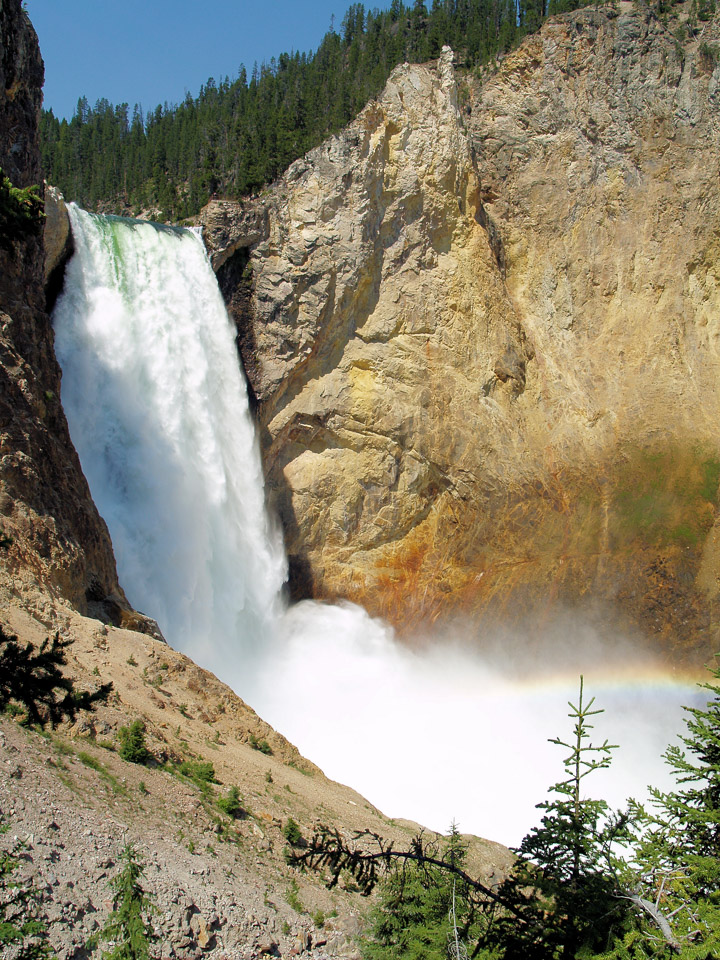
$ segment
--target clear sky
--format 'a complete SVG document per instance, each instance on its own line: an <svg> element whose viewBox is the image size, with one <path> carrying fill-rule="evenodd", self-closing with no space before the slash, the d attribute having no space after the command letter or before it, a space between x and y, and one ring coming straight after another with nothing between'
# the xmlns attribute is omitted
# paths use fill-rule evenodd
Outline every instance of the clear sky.
<svg viewBox="0 0 720 960"><path fill-rule="evenodd" d="M189 91L194 97L209 77L234 79L244 62L249 75L255 61L259 63L283 52L314 50L330 27L332 14L338 29L351 0L174 0L26 0L27 10L38 34L45 65L45 106L61 117L71 117L79 97L85 95L91 104L103 97L114 103L141 104L146 112L167 101L171 104L181 102ZM386 9L390 1L377 0L365 6Z"/></svg>

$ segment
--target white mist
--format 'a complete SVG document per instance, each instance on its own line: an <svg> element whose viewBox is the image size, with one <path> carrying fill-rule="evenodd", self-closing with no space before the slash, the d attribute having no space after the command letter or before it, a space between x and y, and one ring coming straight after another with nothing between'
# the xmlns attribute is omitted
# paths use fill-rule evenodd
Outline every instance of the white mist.
<svg viewBox="0 0 720 960"><path fill-rule="evenodd" d="M285 610L279 598L286 567L280 538L266 519L261 467L232 329L201 241L191 232L91 215L69 206L76 248L54 316L57 352L63 371L62 397L72 436L96 503L111 532L120 579L132 604L158 621L168 641L219 676L332 777L356 788L388 815L411 818L443 832L454 818L463 830L515 845L538 818L534 807L561 772L563 751L546 743L549 737L568 734L567 700L576 698L580 661L547 663L543 677L522 681L458 643L436 640L415 653L397 644L390 629L355 606L304 603ZM600 794L616 804L663 777L660 753L681 726L681 707L692 694L633 662L626 670L627 650L597 657L597 649L585 670L588 691L608 712L596 720L597 735L623 745L612 770L594 780ZM547 659L560 646L548 637Z"/></svg>

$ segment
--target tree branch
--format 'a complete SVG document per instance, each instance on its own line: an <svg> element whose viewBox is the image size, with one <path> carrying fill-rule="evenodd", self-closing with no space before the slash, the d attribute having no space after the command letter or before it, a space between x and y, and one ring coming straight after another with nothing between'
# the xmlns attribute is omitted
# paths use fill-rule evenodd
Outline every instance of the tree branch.
<svg viewBox="0 0 720 960"><path fill-rule="evenodd" d="M399 850L379 835L368 831L355 832L354 842L369 840L377 845L378 850L365 850L349 845L336 829L321 825L303 852L291 851L286 855L289 864L318 871L324 867L329 869L331 876L327 886L332 889L337 883L343 870L347 870L357 882L363 895L370 895L379 878L379 868L388 869L395 863L413 862L441 869L463 881L469 888L485 899L501 907L523 923L527 923L528 919L519 908L459 867L429 850L421 835L412 840L409 850Z"/></svg>

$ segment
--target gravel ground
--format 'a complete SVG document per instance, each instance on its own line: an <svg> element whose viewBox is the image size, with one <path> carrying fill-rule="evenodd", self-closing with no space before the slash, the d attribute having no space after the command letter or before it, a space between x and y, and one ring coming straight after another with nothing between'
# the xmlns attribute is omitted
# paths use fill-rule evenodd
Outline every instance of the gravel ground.
<svg viewBox="0 0 720 960"><path fill-rule="evenodd" d="M0 809L9 828L0 844L24 843L19 872L39 889L40 913L48 921L50 940L60 959L89 957L88 939L102 927L113 906L109 881L116 875L123 844L133 842L145 864L144 887L158 905L152 921L158 936L154 955L165 958L210 957L243 960L264 955L357 958L356 938L362 930L369 903L347 884L328 892L319 877L301 873L285 864L283 827L291 816L307 838L317 822L330 823L349 835L364 828L405 843L421 828L409 822L389 820L355 791L329 780L220 681L162 642L146 635L105 626L41 595L21 602L8 593L1 595L3 627L34 644L55 631L72 640L67 667L80 689L111 679L115 688L107 704L54 731L29 731L10 718L0 718ZM137 718L143 719L155 765L147 767L122 761L117 752L119 727ZM472 841L471 868L487 878L500 878L509 861L508 851L495 843ZM185 760L212 761L219 782L202 787L166 768ZM243 804L244 818L235 820L221 813L215 800L237 785ZM271 754L252 748L264 740Z"/></svg>

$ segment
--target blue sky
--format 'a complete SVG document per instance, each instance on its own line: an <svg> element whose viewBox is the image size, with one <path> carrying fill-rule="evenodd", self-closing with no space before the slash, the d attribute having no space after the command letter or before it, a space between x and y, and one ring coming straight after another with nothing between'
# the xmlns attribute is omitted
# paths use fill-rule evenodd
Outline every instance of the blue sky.
<svg viewBox="0 0 720 960"><path fill-rule="evenodd" d="M83 0L27 0L26 6L39 38L46 69L45 108L52 108L56 115L70 117L80 96L86 95L91 104L103 96L113 103L141 103L146 112L163 102L179 103L188 91L195 96L208 78L235 77L242 62L251 73L254 61L261 62L286 51L315 49L330 26L332 14L338 29L351 0L252 0ZM365 6L386 9L390 1L377 0Z"/></svg>

